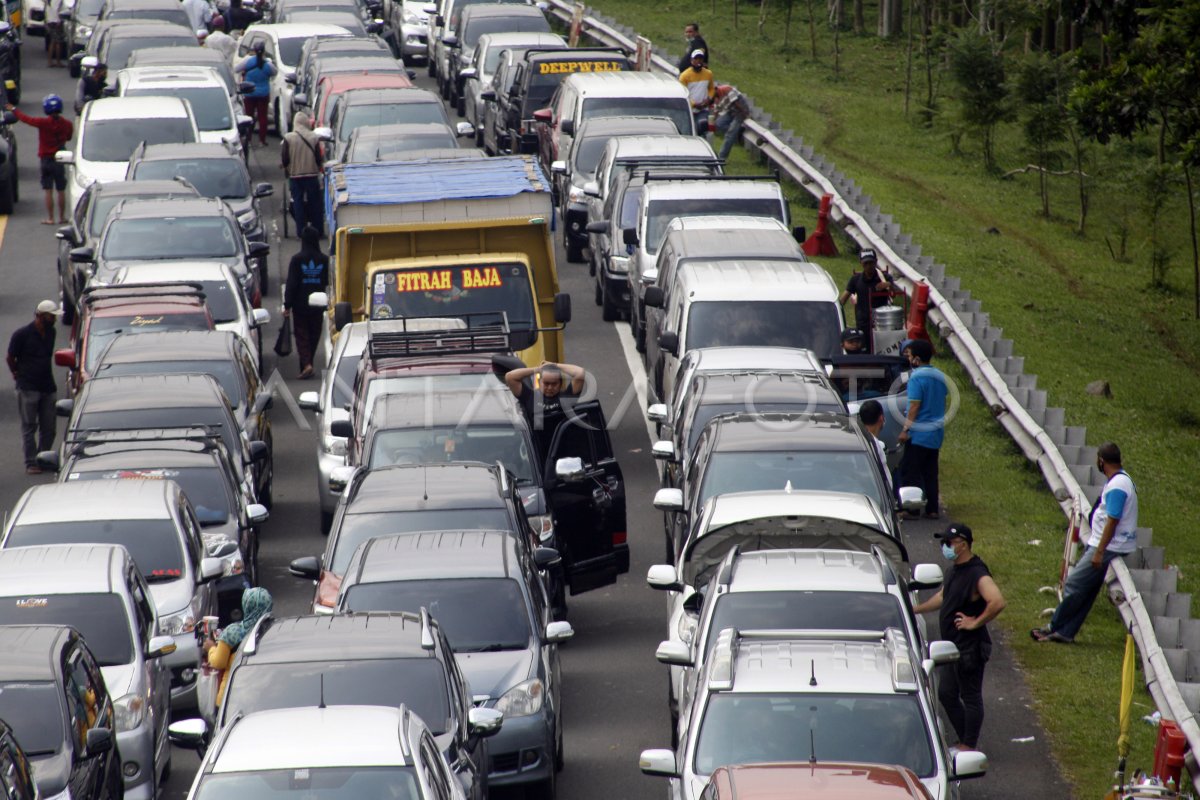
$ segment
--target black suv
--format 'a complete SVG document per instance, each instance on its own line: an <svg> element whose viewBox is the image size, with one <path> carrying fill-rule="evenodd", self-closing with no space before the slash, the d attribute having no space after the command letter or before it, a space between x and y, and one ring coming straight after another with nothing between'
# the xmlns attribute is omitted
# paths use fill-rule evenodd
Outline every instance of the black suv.
<svg viewBox="0 0 1200 800"><path fill-rule="evenodd" d="M450 646L438 623L423 609L418 613L361 613L331 616L264 617L244 640L230 668L227 686L216 724L219 730L239 715L265 710L311 706L321 702L331 705L405 705L425 722L469 800L483 800L487 794L487 748L472 719L478 713Z"/></svg>
<svg viewBox="0 0 1200 800"><path fill-rule="evenodd" d="M13 127L18 120L12 111L0 111L0 174L0 214L12 214L19 197L19 189L17 155L18 151L17 140ZM11 98L17 94L5 88L4 81L0 79L0 110L9 102L16 103Z"/></svg>
<svg viewBox="0 0 1200 800"><path fill-rule="evenodd" d="M18 792L4 796L22 800L30 796L28 764L22 769L20 749L6 746L14 734L36 771L36 787L42 799L61 796L79 800L120 800L124 794L119 755L115 746L114 709L98 665L80 634L72 627L45 625L0 625L0 720L0 788L7 789L10 778ZM17 769L11 774L7 769L10 760Z"/></svg>

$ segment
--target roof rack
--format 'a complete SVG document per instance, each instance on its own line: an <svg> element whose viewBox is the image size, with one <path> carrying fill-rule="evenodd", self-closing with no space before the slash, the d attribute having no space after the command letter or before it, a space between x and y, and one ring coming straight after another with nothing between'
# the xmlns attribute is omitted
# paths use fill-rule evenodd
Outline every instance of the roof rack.
<svg viewBox="0 0 1200 800"><path fill-rule="evenodd" d="M165 428L80 429L70 430L64 434L64 444L75 454L81 453L90 445L165 443L191 442L208 445L222 443L219 425L196 424L196 425Z"/></svg>
<svg viewBox="0 0 1200 800"><path fill-rule="evenodd" d="M779 182L775 176L745 175L689 175L685 176L663 175L655 175L647 172L644 177L644 181L697 181L702 180L728 182Z"/></svg>
<svg viewBox="0 0 1200 800"><path fill-rule="evenodd" d="M569 56L578 53L596 53L598 52L619 53L626 57L632 55L631 51L621 47L615 46L592 46L590 47L552 48L532 48L525 51L526 56L541 53L561 53ZM512 49L518 49L518 46Z"/></svg>
<svg viewBox="0 0 1200 800"><path fill-rule="evenodd" d="M613 161L614 165L625 165L635 172L659 166L687 167L708 165L719 166L723 164L717 156L695 155L685 155L683 156L655 156L651 157L619 156Z"/></svg>
<svg viewBox="0 0 1200 800"><path fill-rule="evenodd" d="M432 625L432 621L427 607L423 606L420 609L420 622L421 626L420 641L421 648L427 650L434 650L436 646L436 641L433 632Z"/></svg>
<svg viewBox="0 0 1200 800"><path fill-rule="evenodd" d="M88 304L111 299L125 299L147 297L160 297L179 296L194 297L200 300L206 300L203 284L193 282L165 283L131 283L115 285L94 286L84 289L81 296L81 302Z"/></svg>
<svg viewBox="0 0 1200 800"><path fill-rule="evenodd" d="M259 619L246 637L242 647L243 652L248 655L252 655L256 652L258 639L273 620L271 612L267 611Z"/></svg>
<svg viewBox="0 0 1200 800"><path fill-rule="evenodd" d="M512 353L507 314L502 312L500 324L482 322L483 318L494 319L496 312L471 312L449 318L442 316L407 317L394 321L402 323L402 330L380 330L368 323L367 352L372 361L387 358L401 358L419 356L482 353ZM445 323L446 327L438 328L410 329L410 324L423 321L436 321ZM453 320L462 320L464 327L448 327Z"/></svg>

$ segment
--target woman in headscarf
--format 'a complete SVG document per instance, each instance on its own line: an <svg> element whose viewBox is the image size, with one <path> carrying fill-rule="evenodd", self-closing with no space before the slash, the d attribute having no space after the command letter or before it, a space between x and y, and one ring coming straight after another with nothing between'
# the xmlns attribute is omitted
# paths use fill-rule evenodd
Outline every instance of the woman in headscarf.
<svg viewBox="0 0 1200 800"><path fill-rule="evenodd" d="M208 665L223 672L217 694L216 703L220 705L228 678L233 656L245 637L264 615L268 614L273 608L273 600L268 590L260 586L244 590L241 601L242 611L242 619L225 627L215 644L211 639L205 643Z"/></svg>

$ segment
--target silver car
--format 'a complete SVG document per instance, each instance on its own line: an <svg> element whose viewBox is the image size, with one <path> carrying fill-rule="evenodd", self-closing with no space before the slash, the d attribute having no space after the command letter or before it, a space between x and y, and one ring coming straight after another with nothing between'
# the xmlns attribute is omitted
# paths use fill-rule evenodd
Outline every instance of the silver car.
<svg viewBox="0 0 1200 800"><path fill-rule="evenodd" d="M114 705L117 748L121 756L125 800L153 800L170 765L171 749L167 734L170 701L168 669L162 658L173 653L176 646L172 637L159 635L158 619L150 589L129 552L119 545L51 545L0 550L0 624L66 624L80 630L95 657Z"/></svg>

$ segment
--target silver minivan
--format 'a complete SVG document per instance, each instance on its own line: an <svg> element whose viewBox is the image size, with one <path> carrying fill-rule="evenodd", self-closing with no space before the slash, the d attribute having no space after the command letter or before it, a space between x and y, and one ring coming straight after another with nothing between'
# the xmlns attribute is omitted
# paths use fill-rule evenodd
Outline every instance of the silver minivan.
<svg viewBox="0 0 1200 800"><path fill-rule="evenodd" d="M100 544L122 546L130 553L147 584L158 620L158 630L173 640L175 650L161 661L170 671L171 709L192 708L196 702L196 676L201 658L194 630L202 618L219 614L214 580L224 572L222 559L208 557L194 509L178 484L169 478L170 470L162 470L156 479L151 471L132 473L129 479L70 482L36 486L26 491L14 508L0 545L4 549L46 545Z"/></svg>
<svg viewBox="0 0 1200 800"><path fill-rule="evenodd" d="M170 713L169 673L163 658L175 651L174 639L159 635L158 619L148 585L128 551L119 545L84 544L80 545L50 545L0 550L0 624L68 624L82 633L97 662L114 705L117 748L121 756L125 800L153 800L170 765L171 749L166 732Z"/></svg>

